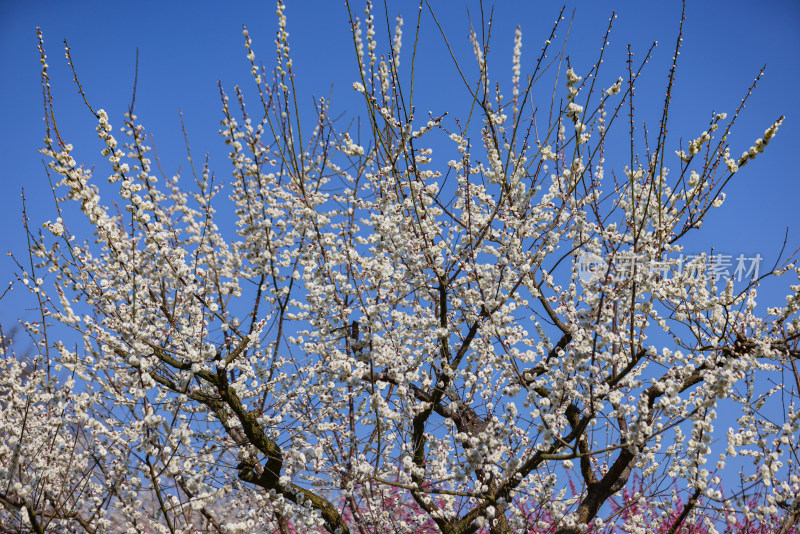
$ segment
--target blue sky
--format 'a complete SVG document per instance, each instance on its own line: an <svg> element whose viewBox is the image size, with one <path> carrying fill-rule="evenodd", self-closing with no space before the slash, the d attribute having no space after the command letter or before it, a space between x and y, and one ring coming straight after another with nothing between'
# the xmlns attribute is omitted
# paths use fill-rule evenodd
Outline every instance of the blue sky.
<svg viewBox="0 0 800 534"><path fill-rule="evenodd" d="M241 29L247 23L258 59L270 66L274 53L275 10L272 2L73 2L1 0L0 9L0 117L0 152L4 195L0 196L1 249L24 259L25 241L21 222L21 189L24 185L32 227L57 216L39 152L44 131L36 27L44 31L59 127L83 161L101 163L94 131L95 121L78 96L63 54L63 39L69 40L79 77L94 108L105 108L117 128L130 100L137 46L139 50L139 81L136 101L138 118L153 133L161 163L170 175L186 162L178 113L182 109L194 154L209 152L218 176L228 176L225 148L217 132L221 115L217 80L230 92L237 83L252 89ZM800 191L796 160L800 138L800 101L793 91L800 83L800 4L789 0L776 0L759 5L738 1L690 2L673 104L670 151L705 130L711 110L732 112L762 65L767 64L766 74L737 123L731 142L734 156L747 149L780 114L788 117L769 149L734 177L724 206L708 218L697 252L710 246L733 255L758 253L773 262L788 226L790 249L800 246L800 217L795 210ZM637 109L655 127L680 16L680 1L618 2L572 1L565 6L568 17L575 11L567 49L578 75L591 67L612 9L618 13L605 63L605 77L612 82L624 73L626 44L641 57L654 39L660 43L639 87ZM301 104L310 106L312 96L327 96L333 86L333 109L352 119L360 110L351 88L357 74L344 2L288 0L286 12ZM514 29L519 23L524 31L523 64L534 60L562 4L556 2L496 2L492 74L503 82L510 81ZM423 16L418 66L419 111L456 114L465 107L461 87L438 31L426 9ZM476 18L480 4L433 0L431 4L464 63L473 64L467 40L467 6ZM403 14L406 22L404 66L408 66L417 2L389 2L389 15ZM0 305L0 324L9 325L25 311L20 285ZM12 280L17 267L4 254L0 266L0 281ZM782 302L780 292L765 295L773 306ZM619 173L625 162L608 161Z"/></svg>

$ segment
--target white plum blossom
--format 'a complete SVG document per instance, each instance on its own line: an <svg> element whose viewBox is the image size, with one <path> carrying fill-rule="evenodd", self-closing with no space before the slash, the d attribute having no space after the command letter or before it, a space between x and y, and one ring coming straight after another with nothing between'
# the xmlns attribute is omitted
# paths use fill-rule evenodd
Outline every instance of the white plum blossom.
<svg viewBox="0 0 800 534"><path fill-rule="evenodd" d="M629 139L631 154L616 161L619 125L608 97L621 93L622 78L605 91L592 83L605 74L599 61L581 79L567 63L566 88L542 77L553 61L522 62L522 29L513 38L511 87L489 79L491 28L472 28L469 37L475 57L464 99L445 98L446 109L427 112L424 92L411 94L410 68L401 71L402 19L383 32L384 13L347 5L357 66L352 72L361 121L342 120L326 98L307 109L297 103L286 7L278 1L273 70L261 68L246 28L244 54L255 85L252 94L221 88L221 142L229 158L189 159L188 177L155 169L149 135L130 107L115 138L108 112L94 109L94 143L75 151L47 106L43 153L56 188L58 218L30 231L30 261L18 262L19 283L39 315L20 326L35 343L26 358L0 330L0 527L10 532L421 532L631 532L668 531L676 517L709 530L748 523L788 529L800 494L798 386L795 381L800 325L800 269L791 261L762 270L741 286L721 277L725 257L715 251L692 258L684 247L723 203L728 179L767 147L783 121L779 118L738 158L731 156L725 113L715 113L699 135L667 122L668 94L657 129L671 135ZM757 302L759 278L781 274L793 277L784 304L762 311ZM54 92L40 35L43 90L48 103ZM564 25L559 16L543 51Z"/></svg>

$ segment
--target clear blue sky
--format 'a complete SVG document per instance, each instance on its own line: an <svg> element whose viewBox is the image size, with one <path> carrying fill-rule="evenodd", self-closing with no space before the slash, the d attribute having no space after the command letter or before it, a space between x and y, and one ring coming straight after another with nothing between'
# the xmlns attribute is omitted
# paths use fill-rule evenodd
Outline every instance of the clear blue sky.
<svg viewBox="0 0 800 534"><path fill-rule="evenodd" d="M56 216L38 148L44 135L36 26L42 26L46 43L59 127L86 162L101 164L94 132L95 119L82 104L63 56L63 39L69 40L79 76L94 107L107 109L116 129L130 100L137 46L139 51L138 117L154 135L160 161L169 175L186 162L177 110L182 108L195 155L210 152L218 177L229 176L226 152L217 132L221 116L217 79L230 91L236 83L252 89L241 31L242 23L248 24L258 58L270 66L274 53L275 10L272 2L152 2L26 1L0 0L0 150L3 193L0 197L1 252L0 279L4 286L17 270L5 252L25 258L20 193L24 185L33 228ZM672 110L670 150L677 149L678 138L691 139L705 129L711 110L732 112L761 66L767 64L766 75L749 102L732 139L733 153L738 156L781 114L788 118L767 151L736 175L728 190L728 200L706 223L702 245L732 254L759 254L773 261L788 226L791 249L800 245L800 217L796 210L800 189L797 161L800 121L800 2L777 0L760 3L735 0L690 2ZM655 126L680 15L680 1L636 2L569 1L566 14L576 13L568 44L574 68L581 75L592 65L612 8L618 12L604 73L611 80L624 73L625 47L629 42L640 57L654 39L660 44L639 88L638 111ZM360 112L351 88L356 72L344 1L288 1L286 10L302 104L311 105L311 95L326 96L333 83L334 109L352 114ZM523 61L533 61L562 4L554 2L502 1L495 5L494 79L509 80L514 27L521 23L524 34ZM438 114L463 110L456 74L427 10L422 19L418 110ZM433 0L432 5L465 62L473 61L467 47L467 4L475 17L479 3ZM403 12L406 22L404 65L408 65L417 2L389 2L390 16ZM0 322L7 326L24 313L23 290L20 285L0 303ZM625 162L607 162L619 172ZM779 295L773 294L771 305L780 303Z"/></svg>

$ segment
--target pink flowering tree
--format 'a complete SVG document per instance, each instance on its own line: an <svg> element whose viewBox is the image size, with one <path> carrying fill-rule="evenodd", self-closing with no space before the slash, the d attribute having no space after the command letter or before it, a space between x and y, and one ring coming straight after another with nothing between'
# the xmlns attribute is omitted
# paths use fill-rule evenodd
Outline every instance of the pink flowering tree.
<svg viewBox="0 0 800 534"><path fill-rule="evenodd" d="M758 313L756 280L742 289L713 275L703 257L683 266L671 261L725 198L723 190L736 172L762 154L783 120L769 120L751 147L728 147L729 133L742 107L711 115L706 131L667 134L675 66L668 73L661 121L649 133L633 129L635 86L647 58L633 59L610 74L601 69L605 43L589 71L577 72L554 43L564 28L561 16L523 73L521 29L508 41L513 61L509 87L491 77L491 18L469 33L476 61L458 64L469 106L426 114L411 90L417 79L401 76L403 20L383 33L369 2L359 18L349 4L356 65L353 87L362 105L362 129L341 129L328 99L302 110L297 103L284 4L278 1L277 56L270 70L259 64L246 29L243 37L252 69L252 88L221 91L222 138L230 150L230 181L217 180L211 164L192 163L188 177L160 173L132 104L122 119L112 119L77 85L97 123L97 159L79 163L56 121L43 42L40 36L47 129L44 149L60 212L41 235L30 228L30 258L18 271L39 304L40 320L27 326L36 346L23 357L4 341L0 377L0 525L9 532L444 532L665 532L792 532L800 511L798 380L799 285L792 285L785 306ZM621 162L606 161L612 136L621 136L630 148ZM799 277L800 270L787 260L762 275ZM534 86L559 87L548 102L534 101ZM732 426L717 423L721 408L738 416ZM112 123L124 126L119 140Z"/></svg>

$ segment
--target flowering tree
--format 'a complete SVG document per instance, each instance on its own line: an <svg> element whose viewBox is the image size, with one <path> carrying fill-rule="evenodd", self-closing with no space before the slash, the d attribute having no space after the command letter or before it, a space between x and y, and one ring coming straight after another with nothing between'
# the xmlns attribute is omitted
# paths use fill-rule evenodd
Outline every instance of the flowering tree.
<svg viewBox="0 0 800 534"><path fill-rule="evenodd" d="M243 32L257 98L253 107L236 86L234 106L222 86L222 135L230 151L232 181L220 185L207 162L182 178L158 174L132 103L124 118L124 141L115 139L108 113L84 101L95 118L104 168L77 163L55 120L43 42L40 38L47 130L44 152L59 189L59 216L44 237L29 230L31 262L19 272L40 303L41 321L27 325L38 353L18 358L4 342L1 368L0 523L6 531L57 532L572 532L626 528L669 533L693 524L696 531L790 529L800 513L797 346L800 286L793 286L785 305L762 316L756 310L757 280L741 290L718 278L702 256L682 266L673 262L684 242L724 200L723 189L734 174L764 150L782 123L778 118L741 157L732 156L727 139L740 109L711 115L708 129L682 147L666 132L676 63L669 72L661 121L653 135L634 132L634 90L645 58L604 81L602 44L595 66L579 75L559 52L547 59L561 16L528 74L522 73L522 31L514 36L511 98L489 77L491 21L470 33L478 74L458 64L472 108L420 118L410 80L400 76L402 19L388 36L390 45L380 56L372 7L350 21L358 67L354 87L363 103L366 129L338 131L327 100L319 98L310 123L297 105L284 6L278 1L277 57L272 76L256 61L247 31ZM607 144L620 129L631 146L623 167L606 164ZM533 100L533 88L546 74L563 88L547 106ZM94 229L91 238L70 232L71 202ZM721 406L740 415L732 429L715 424ZM800 272L789 262L771 268L764 276ZM755 460L732 472L737 454ZM453 155L436 163L432 149Z"/></svg>

